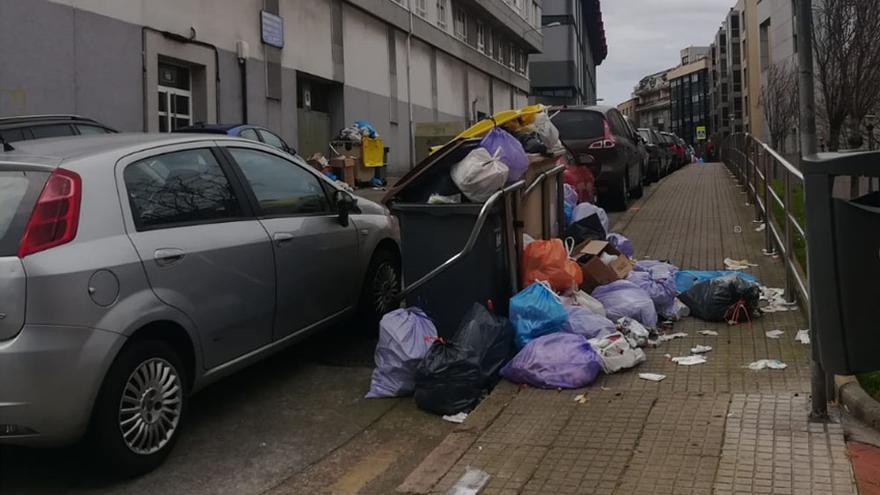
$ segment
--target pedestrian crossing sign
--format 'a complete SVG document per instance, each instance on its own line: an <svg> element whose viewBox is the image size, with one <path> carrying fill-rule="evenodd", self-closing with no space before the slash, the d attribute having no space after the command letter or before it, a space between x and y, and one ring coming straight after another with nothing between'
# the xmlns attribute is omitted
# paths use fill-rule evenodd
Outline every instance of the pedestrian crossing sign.
<svg viewBox="0 0 880 495"><path fill-rule="evenodd" d="M706 136L706 127L704 126L697 126L696 129L696 139L699 141L705 141L707 137Z"/></svg>

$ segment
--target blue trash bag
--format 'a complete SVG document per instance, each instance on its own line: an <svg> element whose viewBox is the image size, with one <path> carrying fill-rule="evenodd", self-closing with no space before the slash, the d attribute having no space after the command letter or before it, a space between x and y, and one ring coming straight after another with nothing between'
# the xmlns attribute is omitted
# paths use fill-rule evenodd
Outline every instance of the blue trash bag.
<svg viewBox="0 0 880 495"><path fill-rule="evenodd" d="M376 138L376 131L372 124L365 120L356 120L354 123L354 127L365 130L368 137L372 138Z"/></svg>
<svg viewBox="0 0 880 495"><path fill-rule="evenodd" d="M380 324L379 340L374 355L375 364L370 389L365 398L397 397L414 393L416 368L431 346L433 339L437 337L437 332L433 323L422 310L416 307L391 311L382 317Z"/></svg>
<svg viewBox="0 0 880 495"><path fill-rule="evenodd" d="M592 383L602 371L602 360L583 336L567 333L557 333L543 336L532 341L515 356L501 371L502 376L515 383L546 389L573 389L586 387Z"/></svg>
<svg viewBox="0 0 880 495"><path fill-rule="evenodd" d="M566 227L572 224L573 220L572 215L573 217L573 207L566 201L563 206L564 210L565 221Z"/></svg>
<svg viewBox="0 0 880 495"><path fill-rule="evenodd" d="M609 232L609 220L606 211L602 208L591 203L584 202L577 205L574 210L573 217L573 222L577 222L593 214L597 214L600 220L602 226L605 232Z"/></svg>
<svg viewBox="0 0 880 495"><path fill-rule="evenodd" d="M495 127L482 139L480 146L488 150L489 154L494 156L497 150L501 149L498 159L508 167L509 171L507 179L507 185L519 180L524 174L528 168L529 164L528 158L519 140L503 129Z"/></svg>
<svg viewBox="0 0 880 495"><path fill-rule="evenodd" d="M589 339L598 338L612 334L617 331L615 323L609 320L605 317L595 313L584 307L578 306L567 306L568 320L564 326L563 331L583 336Z"/></svg>
<svg viewBox="0 0 880 495"><path fill-rule="evenodd" d="M605 239L616 249L629 258L634 258L634 249L630 240L626 237L620 234L614 233L609 233Z"/></svg>
<svg viewBox="0 0 880 495"><path fill-rule="evenodd" d="M676 288L679 293L683 293L690 289L695 283L708 280L730 275L736 275L745 280L754 283L758 283L757 279L753 276L746 273L735 271L680 271L675 274L675 282Z"/></svg>
<svg viewBox="0 0 880 495"><path fill-rule="evenodd" d="M609 284L598 287L593 291L592 296L604 305L609 320L616 321L623 317L630 317L648 328L656 327L657 321L657 314L654 303L647 292L632 282L625 280L619 280Z"/></svg>
<svg viewBox="0 0 880 495"><path fill-rule="evenodd" d="M522 348L535 338L548 334L561 331L568 320L568 314L556 294L541 283L532 283L531 285L511 298L509 310L510 318L515 330L515 342L518 350Z"/></svg>
<svg viewBox="0 0 880 495"><path fill-rule="evenodd" d="M565 203L569 204L573 209L578 203L578 194L575 188L571 185L566 183L564 186L564 197Z"/></svg>
<svg viewBox="0 0 880 495"><path fill-rule="evenodd" d="M655 276L653 272L635 270L630 272L626 280L632 282L647 292L654 304L655 310L660 314L670 314L673 310L675 299L677 293L673 277L667 276Z"/></svg>

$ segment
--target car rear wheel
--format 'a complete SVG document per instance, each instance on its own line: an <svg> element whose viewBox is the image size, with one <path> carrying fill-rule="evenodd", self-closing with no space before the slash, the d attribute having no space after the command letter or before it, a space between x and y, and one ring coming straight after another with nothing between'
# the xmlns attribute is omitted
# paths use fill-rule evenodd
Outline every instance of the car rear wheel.
<svg viewBox="0 0 880 495"><path fill-rule="evenodd" d="M122 477L130 477L150 472L163 462L176 442L185 417L188 402L185 369L180 358L171 346L160 340L136 340L130 342L121 352L109 370L96 403L92 423L93 440L105 463L113 467L110 472Z"/></svg>
<svg viewBox="0 0 880 495"><path fill-rule="evenodd" d="M644 193L644 183L643 185L645 175L643 165L639 165L639 176L637 182L636 180L637 186L629 192L632 198L638 199L642 197Z"/></svg>
<svg viewBox="0 0 880 495"><path fill-rule="evenodd" d="M372 332L378 331L378 325L382 317L387 313L397 308L397 295L401 287L401 270L399 257L393 252L387 249L380 249L374 254L367 272L361 295L359 312L363 323Z"/></svg>
<svg viewBox="0 0 880 495"><path fill-rule="evenodd" d="M603 199L606 200L606 208L613 211L621 211L626 210L629 186L628 172L625 171L621 178L613 184L611 189L607 193L603 195Z"/></svg>

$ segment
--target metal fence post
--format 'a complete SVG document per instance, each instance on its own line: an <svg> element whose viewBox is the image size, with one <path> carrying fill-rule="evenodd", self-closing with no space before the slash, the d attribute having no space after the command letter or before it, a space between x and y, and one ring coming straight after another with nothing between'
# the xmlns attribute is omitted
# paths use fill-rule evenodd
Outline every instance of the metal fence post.
<svg viewBox="0 0 880 495"><path fill-rule="evenodd" d="M764 202L764 218L765 226L764 230L765 236L765 250L768 255L777 253L773 243L773 239L771 225L773 212L772 211L771 188L771 183L769 175L769 169L766 159L763 164L764 184L763 192Z"/></svg>
<svg viewBox="0 0 880 495"><path fill-rule="evenodd" d="M786 297L786 301L792 303L795 301L795 294L794 279L792 271L795 269L795 258L793 250L793 235L790 216L791 194L790 173L786 170L783 175L784 188L783 195L784 235L785 267L786 285L785 289Z"/></svg>

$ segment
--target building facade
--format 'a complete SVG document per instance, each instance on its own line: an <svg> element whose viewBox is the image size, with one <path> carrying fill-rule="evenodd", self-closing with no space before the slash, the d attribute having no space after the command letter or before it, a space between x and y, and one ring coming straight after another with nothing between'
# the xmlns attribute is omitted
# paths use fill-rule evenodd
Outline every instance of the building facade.
<svg viewBox="0 0 880 495"><path fill-rule="evenodd" d="M166 131L195 122L253 123L275 130L304 155L318 151L327 153L327 143L339 129L358 119L370 120L390 148L389 174L407 170L413 164L410 155L411 131L417 122L468 121L493 112L526 104L529 91L527 56L542 50L541 0L220 0L209 4L200 0L131 0L124 2L100 2L92 0L0 0L0 99L0 116L52 113L78 113L124 131Z"/></svg>
<svg viewBox="0 0 880 495"><path fill-rule="evenodd" d="M651 127L663 132L670 129L670 87L667 78L668 69L642 78L634 89L633 96L637 100L636 111L636 120L640 127Z"/></svg>
<svg viewBox="0 0 880 495"><path fill-rule="evenodd" d="M638 118L636 112L638 101L635 97L621 103L617 107L618 111L625 116L626 116L636 124L638 124Z"/></svg>
<svg viewBox="0 0 880 495"><path fill-rule="evenodd" d="M594 105L596 101L596 68L607 56L607 45L599 0L543 0L542 28L543 40L543 52L530 56L529 63L532 101L548 104L565 105ZM524 0L509 0L515 2Z"/></svg>
<svg viewBox="0 0 880 495"><path fill-rule="evenodd" d="M670 105L671 131L689 143L695 146L706 140L713 131L710 116L710 63L708 58L704 57L671 70L667 75L670 87Z"/></svg>
<svg viewBox="0 0 880 495"><path fill-rule="evenodd" d="M726 20L717 32L710 50L710 117L713 131L710 135L716 140L723 138L730 135L730 75L728 57L728 45L727 40L728 32Z"/></svg>

